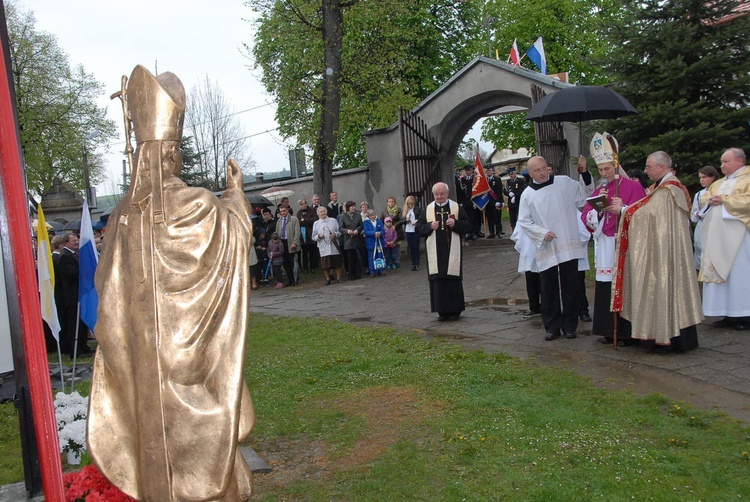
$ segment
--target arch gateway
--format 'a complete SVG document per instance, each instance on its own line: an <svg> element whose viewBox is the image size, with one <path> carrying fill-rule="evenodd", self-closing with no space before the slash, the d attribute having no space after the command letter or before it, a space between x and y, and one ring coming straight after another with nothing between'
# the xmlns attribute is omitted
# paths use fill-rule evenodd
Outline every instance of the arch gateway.
<svg viewBox="0 0 750 502"><path fill-rule="evenodd" d="M521 111L529 108L546 94L571 85L545 75L490 58L478 56L411 111L400 110L398 122L388 128L364 132L370 176L365 186L366 196L376 195L382 185L394 188L393 192L416 196L422 204L432 200L431 189L434 182L447 181L454 195L455 191L453 180L456 154L465 135L479 119L486 116ZM571 174L574 169L574 160L579 154L577 141L568 142L567 138L577 138L577 125L566 123L552 122L535 124L537 154L544 156L557 174ZM384 178L374 180L376 172Z"/></svg>

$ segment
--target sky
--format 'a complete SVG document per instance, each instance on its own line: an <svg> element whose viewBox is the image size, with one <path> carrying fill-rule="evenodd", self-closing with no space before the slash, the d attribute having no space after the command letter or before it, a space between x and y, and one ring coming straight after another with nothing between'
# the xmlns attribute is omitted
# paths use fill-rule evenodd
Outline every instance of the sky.
<svg viewBox="0 0 750 502"><path fill-rule="evenodd" d="M55 34L61 49L68 54L71 66L80 65L104 86L105 91L98 104L107 108L109 117L118 125L119 139L110 143L108 155L103 149L108 179L97 186L97 195L114 193L121 182L124 144L122 109L120 100L110 100L108 96L120 90L121 76L130 74L137 64L143 65L153 73L170 71L179 77L187 92L206 78L216 82L235 109L246 135L250 136L250 153L256 165L250 172L274 172L289 168L288 149L295 146L294 138L286 140L279 136L275 119L276 106L271 96L265 92L260 82L260 70L254 70L242 44L252 44L254 12L239 0L126 0L16 0L19 7L35 12L37 30ZM480 126L476 124L468 136L478 138Z"/></svg>

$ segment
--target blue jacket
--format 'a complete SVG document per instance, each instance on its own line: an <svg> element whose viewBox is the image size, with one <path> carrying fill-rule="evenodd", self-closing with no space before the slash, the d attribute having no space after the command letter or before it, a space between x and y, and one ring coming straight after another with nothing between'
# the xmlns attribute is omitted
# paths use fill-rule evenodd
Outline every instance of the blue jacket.
<svg viewBox="0 0 750 502"><path fill-rule="evenodd" d="M383 223L378 217L373 224L373 220L367 219L363 222L363 230L365 237L366 248L369 250L375 249L376 243L375 233L380 231L380 243L383 249L385 246L384 236L385 230Z"/></svg>

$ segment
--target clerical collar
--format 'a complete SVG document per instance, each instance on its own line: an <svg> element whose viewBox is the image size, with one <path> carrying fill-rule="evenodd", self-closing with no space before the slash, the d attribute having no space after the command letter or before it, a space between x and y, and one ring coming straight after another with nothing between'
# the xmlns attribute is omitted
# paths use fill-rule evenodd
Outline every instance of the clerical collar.
<svg viewBox="0 0 750 502"><path fill-rule="evenodd" d="M542 183L538 183L532 179L532 181L528 186L535 190L538 190L545 187L550 185L553 184L554 180L554 176L550 175L547 181L546 181Z"/></svg>
<svg viewBox="0 0 750 502"><path fill-rule="evenodd" d="M444 207L448 205L448 201L445 202L441 204L436 202L435 203L438 208L439 207Z"/></svg>

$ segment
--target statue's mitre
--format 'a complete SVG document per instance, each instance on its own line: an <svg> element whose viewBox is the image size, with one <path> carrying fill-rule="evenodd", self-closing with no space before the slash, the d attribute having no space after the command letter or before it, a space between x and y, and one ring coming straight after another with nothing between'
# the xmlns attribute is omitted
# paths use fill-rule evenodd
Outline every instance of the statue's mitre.
<svg viewBox="0 0 750 502"><path fill-rule="evenodd" d="M128 109L136 139L136 145L147 141L162 140L168 140L181 141L186 103L186 95L183 85L177 76L170 72L163 73L155 77L143 66L137 65L133 71L127 84L126 95Z"/></svg>
<svg viewBox="0 0 750 502"><path fill-rule="evenodd" d="M619 145L615 137L606 132L600 133L596 133L593 137L590 146L591 154L597 165L609 162L614 162L617 166L618 162L619 150Z"/></svg>

